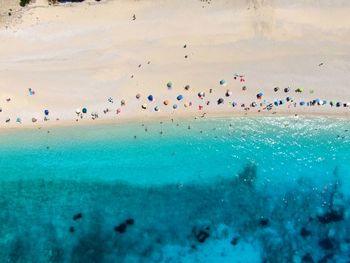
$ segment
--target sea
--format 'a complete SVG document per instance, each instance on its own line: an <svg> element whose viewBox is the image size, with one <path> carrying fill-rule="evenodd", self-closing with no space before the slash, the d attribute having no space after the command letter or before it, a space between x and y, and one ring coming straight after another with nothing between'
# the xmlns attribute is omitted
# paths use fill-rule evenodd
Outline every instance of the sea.
<svg viewBox="0 0 350 263"><path fill-rule="evenodd" d="M211 263L230 262L350 262L350 123L348 119L311 117L276 117L199 118L128 123L81 125L66 127L49 127L0 131L0 262L114 262L161 262L176 263L199 262Z"/></svg>

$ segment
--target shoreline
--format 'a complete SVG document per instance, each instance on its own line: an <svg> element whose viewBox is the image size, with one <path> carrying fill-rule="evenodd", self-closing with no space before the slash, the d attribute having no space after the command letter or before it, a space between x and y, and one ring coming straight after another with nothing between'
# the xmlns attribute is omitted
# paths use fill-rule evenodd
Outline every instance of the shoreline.
<svg viewBox="0 0 350 263"><path fill-rule="evenodd" d="M0 130L64 126L96 125L102 123L124 123L200 117L206 111L207 117L280 116L308 116L350 118L349 62L350 24L346 18L350 5L335 1L331 14L326 4L301 3L291 4L284 1L258 1L253 5L243 0L227 1L219 0L208 3L194 1L110 1L61 4L57 6L42 6L44 1L38 0L21 10L20 22L14 21L8 30L0 26L0 36L2 40L0 51L0 109ZM76 122L76 111L87 107L88 113ZM321 100L322 108L317 106L307 107L297 103L307 103ZM280 103L269 112L262 110L268 105L276 102ZM330 102L347 104L346 108L331 107ZM91 121L91 112L99 115L97 120ZM146 100L150 94L154 96L154 101ZM206 93L199 101L198 93ZM5 3L16 4L11 0L5 0ZM140 94L141 98L135 99L135 94ZM251 107L247 112L242 109ZM51 119L44 122L44 117ZM141 109L145 103L146 110ZM260 106L249 106L253 103Z"/></svg>
<svg viewBox="0 0 350 263"><path fill-rule="evenodd" d="M121 124L136 124L151 123L169 121L185 121L201 119L209 120L235 118L269 118L273 117L306 118L319 118L337 120L350 120L350 113L310 112L294 112L296 113L278 112L274 113L266 112L262 113L256 112L251 112L247 113L243 112L220 112L212 113L205 113L205 117L202 117L202 114L195 114L187 113L189 114L166 115L165 114L156 116L140 118L139 116L118 118L103 118L94 120L90 119L83 119L78 121L72 120L64 120L35 123L25 124L11 124L7 126L0 126L0 132L38 129L53 128L67 128L108 125Z"/></svg>

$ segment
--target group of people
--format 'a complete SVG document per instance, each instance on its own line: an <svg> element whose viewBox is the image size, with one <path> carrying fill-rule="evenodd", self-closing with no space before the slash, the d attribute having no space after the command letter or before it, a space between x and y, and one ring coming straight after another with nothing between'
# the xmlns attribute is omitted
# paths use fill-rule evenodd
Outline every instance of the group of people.
<svg viewBox="0 0 350 263"><path fill-rule="evenodd" d="M144 96L138 93L134 97L139 103L141 111L158 112L163 108L170 107L172 111L176 111L182 108L184 110L192 108L192 113L197 111L203 114L205 110L210 111L209 106L213 107L218 107L223 105L227 105L233 108L240 108L247 112L253 108L257 108L257 112L268 111L284 106L288 108L304 107L327 106L337 108L350 108L350 103L346 102L327 100L316 98L310 100L294 99L293 92L299 96L304 92L304 88L299 88L293 89L289 87L284 88L274 87L272 91L280 98L271 100L266 100L263 92L258 92L254 98L248 102L240 102L233 100L234 92L230 89L221 89L227 85L227 81L223 79L218 82L220 91L223 95L213 99L214 93L212 87L207 91L200 91L195 94L191 94L191 89L190 85L184 86L183 91L178 93L172 100L168 98L158 101L155 95L151 94ZM107 107L102 110L103 114L116 114L118 115L123 113L123 108L127 107L127 100L122 98L118 104L113 97L108 97L107 101L112 107ZM95 111L90 112L86 106L75 110L76 120L87 118L94 120L99 118L99 113ZM247 91L246 81L244 75L238 74L234 74L233 79L239 83L243 92ZM50 109L43 109L43 121L50 121ZM170 80L165 86L169 90L173 90L173 84ZM27 95L32 96L36 94L34 90L30 88ZM18 116L14 119L18 123L22 123L22 118ZM39 118L32 117L31 122L36 123ZM4 122L11 123L11 117L7 117ZM10 103L11 98L7 98L5 102ZM3 114L3 110L0 106L0 113ZM313 89L308 92L313 95Z"/></svg>

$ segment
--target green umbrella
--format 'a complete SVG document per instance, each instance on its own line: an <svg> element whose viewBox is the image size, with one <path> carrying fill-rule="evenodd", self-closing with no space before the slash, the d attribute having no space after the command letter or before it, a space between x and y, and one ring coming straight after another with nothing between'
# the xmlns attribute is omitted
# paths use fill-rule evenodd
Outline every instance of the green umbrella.
<svg viewBox="0 0 350 263"><path fill-rule="evenodd" d="M226 81L224 80L220 80L219 84L220 82L220 85L226 85Z"/></svg>

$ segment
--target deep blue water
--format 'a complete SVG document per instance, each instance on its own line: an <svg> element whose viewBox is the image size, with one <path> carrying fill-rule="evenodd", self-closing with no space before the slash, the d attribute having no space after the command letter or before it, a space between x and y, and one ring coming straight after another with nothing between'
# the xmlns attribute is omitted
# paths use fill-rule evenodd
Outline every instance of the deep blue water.
<svg viewBox="0 0 350 263"><path fill-rule="evenodd" d="M269 118L198 119L130 124L119 124L11 131L1 131L0 136L0 262L350 262L350 179L350 124L348 120L314 118L276 117Z"/></svg>

